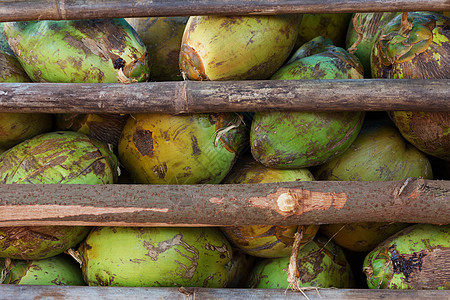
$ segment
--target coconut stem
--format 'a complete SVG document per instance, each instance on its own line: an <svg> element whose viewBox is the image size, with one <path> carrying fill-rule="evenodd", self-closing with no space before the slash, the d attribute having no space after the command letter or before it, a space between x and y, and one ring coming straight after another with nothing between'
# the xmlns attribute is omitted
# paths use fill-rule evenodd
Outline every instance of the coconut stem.
<svg viewBox="0 0 450 300"><path fill-rule="evenodd" d="M82 266L82 261L80 257L80 253L71 248L70 248L63 253L65 253L69 255L79 263L80 267Z"/></svg>
<svg viewBox="0 0 450 300"><path fill-rule="evenodd" d="M120 69L119 67L118 72L118 77L119 83L126 84L128 84L137 82L137 80L133 78L133 79L128 78L124 73L121 67Z"/></svg>
<svg viewBox="0 0 450 300"><path fill-rule="evenodd" d="M303 236L303 231L302 226L298 226L297 231L294 236L294 241L289 263L288 270L288 276L287 280L289 285L292 289L292 290L301 292L304 297L309 300L309 298L304 291L315 290L318 294L320 298L320 293L316 287L300 287L299 284L298 260L298 256Z"/></svg>
<svg viewBox="0 0 450 300"><path fill-rule="evenodd" d="M363 39L363 34L358 24L358 20L360 15L360 13L356 13L352 20L353 27L355 31L358 35L358 38L353 44L347 51L351 54L354 54L355 51L356 53L357 47Z"/></svg>
<svg viewBox="0 0 450 300"><path fill-rule="evenodd" d="M185 296L190 297L192 296L192 299L195 300L195 291L190 291L183 287L180 287L178 290L179 292L184 294Z"/></svg>
<svg viewBox="0 0 450 300"><path fill-rule="evenodd" d="M294 236L294 240L293 247L291 253L290 260L288 268L288 276L287 280L289 284L289 286L292 286L292 289L296 290L300 290L299 283L298 284L299 277L298 266L297 264L298 256L300 248L301 241L303 238L303 233L302 226L299 226Z"/></svg>
<svg viewBox="0 0 450 300"><path fill-rule="evenodd" d="M3 283L6 277L6 272L7 274L6 268L1 270L0 271L0 284L4 284Z"/></svg>
<svg viewBox="0 0 450 300"><path fill-rule="evenodd" d="M218 145L219 140L229 131L235 128L238 128L243 122L243 117L242 115L238 115L238 120L233 124L227 127L218 129L215 133L216 135L216 137L214 143L215 147L219 146Z"/></svg>
<svg viewBox="0 0 450 300"><path fill-rule="evenodd" d="M407 32L411 30L413 26L412 23L407 20L408 12L403 12L402 14L401 27L403 32Z"/></svg>
<svg viewBox="0 0 450 300"><path fill-rule="evenodd" d="M11 263L11 259L9 258L5 258L4 263L4 268L1 268L0 271L0 284L2 284L6 278L7 274L8 274L8 270Z"/></svg>

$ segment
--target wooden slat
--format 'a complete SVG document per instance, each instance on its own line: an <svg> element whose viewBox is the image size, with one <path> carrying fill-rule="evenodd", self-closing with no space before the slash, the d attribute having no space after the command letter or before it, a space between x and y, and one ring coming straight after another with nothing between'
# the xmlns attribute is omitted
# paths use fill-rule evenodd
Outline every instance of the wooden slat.
<svg viewBox="0 0 450 300"><path fill-rule="evenodd" d="M106 84L92 83L88 84L74 83L0 83L0 112L34 112L57 113L69 112L110 113L166 113L170 114L239 111L348 111L360 110L368 111L403 110L430 111L449 111L450 79L430 80L400 80L362 79L360 80L272 80L250 81L208 81L150 82L125 85L121 84Z"/></svg>
<svg viewBox="0 0 450 300"><path fill-rule="evenodd" d="M258 299L278 299L282 300L307 299L302 293L289 290L279 289L248 289L188 288L165 288L101 287L61 286L26 286L0 285L0 299L51 299L55 300L72 299L106 299L110 300L135 299L171 299L175 300L200 299L204 300L231 299L243 299L247 300ZM304 292L307 297L312 300L332 299L341 300L352 300L357 299L361 300L384 299L406 300L415 299L450 299L450 291L438 290L378 290L356 289L319 289L317 290L308 290Z"/></svg>
<svg viewBox="0 0 450 300"><path fill-rule="evenodd" d="M155 0L151 1L95 0L88 1L80 0L4 0L0 2L0 21L13 21L40 20L49 19L54 20L69 19L125 17L166 16L212 15L240 15L263 14L308 13L320 13L369 12L392 11L441 11L450 9L448 0L326 0L223 0Z"/></svg>
<svg viewBox="0 0 450 300"><path fill-rule="evenodd" d="M95 0L88 1L79 0L3 0L0 3L0 21L58 20L107 18L124 17L169 16L212 15L235 15L305 13L326 13L397 11L442 11L449 10L448 0L324 0L261 0L257 1L243 0L159 0L147 1Z"/></svg>
<svg viewBox="0 0 450 300"><path fill-rule="evenodd" d="M65 225L119 226L214 226L237 225L282 225L367 222L399 222L445 224L450 223L450 181L436 181L411 178L405 181L367 182L357 182L317 181L255 184L203 185L20 185L7 184L0 185L0 226ZM279 202L287 197L287 202Z"/></svg>

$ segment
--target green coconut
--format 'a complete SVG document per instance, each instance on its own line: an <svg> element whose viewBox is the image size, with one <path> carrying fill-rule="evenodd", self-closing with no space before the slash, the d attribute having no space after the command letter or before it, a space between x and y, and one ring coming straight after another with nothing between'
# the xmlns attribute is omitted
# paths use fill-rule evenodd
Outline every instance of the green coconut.
<svg viewBox="0 0 450 300"><path fill-rule="evenodd" d="M343 153L351 144L358 134L364 119L364 112L351 112L256 112L251 126L250 137L251 152L256 160L268 167L285 169L302 168L322 164ZM314 45L318 45L323 52L316 53L307 43L297 50L288 64L279 69L270 79L274 80L317 79L359 79L363 78L362 66L355 57L341 48L330 45L323 41L323 36L311 41ZM309 53L315 53L310 56L303 56Z"/></svg>
<svg viewBox="0 0 450 300"><path fill-rule="evenodd" d="M229 270L232 253L230 245L219 229L210 227L202 228L148 227L144 228L126 227L98 227L92 231L80 247L79 251L82 262L82 269L85 282L89 285L112 286L152 286L161 287L180 286L187 287L191 286L206 287L225 287L230 279Z"/></svg>
<svg viewBox="0 0 450 300"><path fill-rule="evenodd" d="M450 161L450 112L428 112L406 111L391 111L389 114L404 138L416 147L425 153L434 156L443 160Z"/></svg>
<svg viewBox="0 0 450 300"><path fill-rule="evenodd" d="M28 76L25 71L20 64L17 58L0 50L0 82L31 82L31 80Z"/></svg>
<svg viewBox="0 0 450 300"><path fill-rule="evenodd" d="M245 253L253 256L269 258L289 256L291 254L294 241L294 235L297 231L299 225L289 226L253 225L247 226L227 226L221 228L231 243ZM249 155L238 160L231 172L222 183L245 184L297 181L309 181L314 180L313 176L307 168L288 170L273 169L268 168L256 161ZM302 225L303 235L301 246L305 245L313 239L319 228L317 225Z"/></svg>
<svg viewBox="0 0 450 300"><path fill-rule="evenodd" d="M8 113L0 113L0 148L5 150L27 139L39 134L50 131L52 127L52 116L49 114L40 114ZM31 80L26 73L14 55L4 52L0 48L0 82L31 82ZM0 44L2 39L3 35L0 33Z"/></svg>
<svg viewBox="0 0 450 300"><path fill-rule="evenodd" d="M3 31L3 23L0 23L0 82L31 82L31 80L26 73L15 56L8 43Z"/></svg>
<svg viewBox="0 0 450 300"><path fill-rule="evenodd" d="M179 67L179 59L182 37L189 17L185 16L180 17L160 17L138 18L126 18L126 20L136 31L147 48L150 62L150 75L149 79L152 81L162 81L183 80Z"/></svg>
<svg viewBox="0 0 450 300"><path fill-rule="evenodd" d="M412 78L448 79L450 72L450 60L449 56L450 46L450 29L449 31L450 18L441 15L424 12L407 13L407 20L404 19L404 15L400 15L396 17L380 29L379 37L374 45L371 56L372 74L372 78L391 78L395 79Z"/></svg>
<svg viewBox="0 0 450 300"><path fill-rule="evenodd" d="M52 129L53 121L51 114L21 113L0 113L0 148L8 149L23 141L24 141L42 133L48 132Z"/></svg>
<svg viewBox="0 0 450 300"><path fill-rule="evenodd" d="M290 15L244 16L191 16L186 26L182 41L179 62L180 68L187 78L194 80L234 80L257 79L267 79L279 68L280 68L291 52L297 39L299 24L301 20L301 15L291 14Z"/></svg>
<svg viewBox="0 0 450 300"><path fill-rule="evenodd" d="M5 37L3 29L3 22L0 22L0 52L3 52L12 56L16 56L10 47L6 37Z"/></svg>
<svg viewBox="0 0 450 300"><path fill-rule="evenodd" d="M377 39L380 27L381 28L400 13L396 12L383 12L379 13L360 13L356 20L357 24L357 29L355 29L352 22L350 22L347 33L345 46L347 49L352 47L359 37L357 30L362 34L362 39L356 47L356 49L353 53L360 61L364 68L365 77L370 78L371 76L371 72L370 59L373 46Z"/></svg>
<svg viewBox="0 0 450 300"><path fill-rule="evenodd" d="M349 149L340 156L318 167L314 173L319 180L340 181L378 181L403 180L409 177L421 177L427 179L433 179L432 166L427 156L406 141L391 122L374 120L365 123L360 133ZM405 223L397 223L379 222L371 223L363 222L361 223L321 225L320 231L339 245L353 251L365 252L370 251L385 239L409 225Z"/></svg>
<svg viewBox="0 0 450 300"><path fill-rule="evenodd" d="M442 226L427 224L415 224L397 233L380 244L366 256L363 265L363 270L367 277L367 283L370 289L375 289L385 288L392 289L450 289L450 270L448 267L448 258L450 254L450 225Z"/></svg>
<svg viewBox="0 0 450 300"><path fill-rule="evenodd" d="M450 79L450 18L442 15L423 12L405 14L394 19L382 28L379 39L373 48L372 57L372 75L377 78L412 79ZM406 140L425 153L450 161L450 112L392 111L390 116Z"/></svg>
<svg viewBox="0 0 450 300"><path fill-rule="evenodd" d="M114 183L117 179L118 161L114 154L109 150L107 146L83 134L72 132L52 132L42 134L18 144L2 154L0 158L0 183L5 184L101 184ZM87 234L90 228L81 226L40 226L38 227L14 227L0 228L0 256L21 259L40 259L56 255L79 243Z"/></svg>
<svg viewBox="0 0 450 300"><path fill-rule="evenodd" d="M313 241L309 243L300 249L297 259L297 263L299 275L299 287L310 287L327 288L331 287L340 288L348 288L353 287L354 283L353 274L342 249L330 241L320 236L316 236ZM262 259L255 267L252 271L249 277L248 286L252 288L288 289L288 266L290 261L290 257L284 257L282 258Z"/></svg>
<svg viewBox="0 0 450 300"><path fill-rule="evenodd" d="M240 157L233 168L227 176L222 182L226 184L249 184L264 183L279 182L302 181L311 181L315 180L313 175L307 168L293 169L279 169L269 168L256 161L249 153L241 157Z"/></svg>
<svg viewBox="0 0 450 300"><path fill-rule="evenodd" d="M112 145L116 150L123 129L129 116L128 114L89 114L70 113L66 114L56 114L56 129L64 131L68 130L82 133L92 137L104 143Z"/></svg>
<svg viewBox="0 0 450 300"><path fill-rule="evenodd" d="M0 149L0 153L21 142L36 135L49 131L52 126L52 116L48 114L38 114L6 113L0 113ZM3 23L0 23L0 82L32 82L22 67L10 48L3 33Z"/></svg>
<svg viewBox="0 0 450 300"><path fill-rule="evenodd" d="M185 184L220 183L230 170L233 165L246 141L246 130L241 118L238 114L230 113L220 113L216 114L194 114L177 116L162 114L132 114L125 126L119 144L119 159L134 180L138 183L171 184Z"/></svg>
<svg viewBox="0 0 450 300"><path fill-rule="evenodd" d="M0 157L0 183L7 184L12 183L29 184L27 183L40 184L101 184L114 183L117 179L117 175L118 161L114 154L110 151L106 145L81 133L60 131L41 134L23 142L11 148Z"/></svg>
<svg viewBox="0 0 450 300"><path fill-rule="evenodd" d="M91 228L83 226L35 226L33 227L0 227L0 257L24 260L36 260L51 257L57 255L78 244L87 236Z"/></svg>
<svg viewBox="0 0 450 300"><path fill-rule="evenodd" d="M266 258L288 257L291 253L295 238L294 236L299 226L263 225L250 225L248 226L229 226L221 228L228 239L231 243L245 253L252 256ZM311 241L314 237L319 229L319 225L299 225L302 227L303 235L300 245L302 247Z"/></svg>
<svg viewBox="0 0 450 300"><path fill-rule="evenodd" d="M358 223L340 224L331 224L321 225L319 231L322 234L333 240L338 245L349 250L357 252L367 252L372 250L382 241L410 225L409 223L391 222L356 222Z"/></svg>
<svg viewBox="0 0 450 300"><path fill-rule="evenodd" d="M52 285L75 286L86 285L83 279L80 267L70 256L63 254L44 259L38 260L7 260L7 266L5 269L4 281L0 283L9 284L34 285Z"/></svg>
<svg viewBox="0 0 450 300"><path fill-rule="evenodd" d="M297 60L310 56L324 52L328 51L334 47L332 40L328 38L321 36L317 36L301 46L295 51L287 61L285 65L287 65Z"/></svg>
<svg viewBox="0 0 450 300"><path fill-rule="evenodd" d="M31 79L36 82L81 82L86 83L91 82L112 83L116 82L127 83L147 80L149 69L146 48L133 28L123 19L97 19L93 20L43 21L11 22L4 23L4 31L9 44L23 67Z"/></svg>
<svg viewBox="0 0 450 300"><path fill-rule="evenodd" d="M340 47L344 47L345 36L351 17L352 13L329 13L325 14L303 14L298 36L295 46L297 48L318 36L323 36L332 40L333 44Z"/></svg>
<svg viewBox="0 0 450 300"><path fill-rule="evenodd" d="M401 180L411 177L421 177L427 179L433 179L431 164L426 155L407 142L393 124L387 121L378 121L374 120L365 122L358 136L349 148L340 156L316 168L314 175L319 180L348 181L378 181Z"/></svg>

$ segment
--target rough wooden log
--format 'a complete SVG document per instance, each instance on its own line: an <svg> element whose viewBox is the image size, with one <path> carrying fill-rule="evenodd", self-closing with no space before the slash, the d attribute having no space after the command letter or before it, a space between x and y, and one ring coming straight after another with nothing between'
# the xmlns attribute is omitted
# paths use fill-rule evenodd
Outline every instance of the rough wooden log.
<svg viewBox="0 0 450 300"><path fill-rule="evenodd" d="M449 111L450 80L445 79L435 80L398 80L363 79L359 80L279 80L249 81L212 81L151 82L126 85L121 84L41 83L0 83L0 112L37 112L54 113L73 112L106 113L142 113L146 112L175 114L235 111L351 111L355 110L370 111L403 110L428 111Z"/></svg>
<svg viewBox="0 0 450 300"><path fill-rule="evenodd" d="M281 225L365 222L400 222L446 224L450 223L450 181L436 181L411 178L405 181L365 182L355 182L320 181L235 185L93 185L0 185L0 226L69 225L115 226L215 226L238 225Z"/></svg>
<svg viewBox="0 0 450 300"><path fill-rule="evenodd" d="M233 289L229 288L225 289L211 288L150 288L118 287L93 287L71 286L34 286L0 285L0 298L5 299L104 299L112 300L131 299L171 299L175 300L198 299L208 300L225 299L268 299L293 300L306 299L301 293L282 289ZM383 299L408 300L413 299L448 299L450 296L450 291L438 290L386 290L348 289L322 289L304 291L309 299L325 299L348 300L358 299L362 300Z"/></svg>
<svg viewBox="0 0 450 300"><path fill-rule="evenodd" d="M95 0L88 1L78 0L1 0L0 21L12 21L43 20L48 19L55 20L70 19L126 17L204 15L239 15L262 14L311 13L375 12L386 11L439 11L448 10L448 0L315 0L267 0L263 1L239 0L214 1L208 0L159 0L147 1Z"/></svg>

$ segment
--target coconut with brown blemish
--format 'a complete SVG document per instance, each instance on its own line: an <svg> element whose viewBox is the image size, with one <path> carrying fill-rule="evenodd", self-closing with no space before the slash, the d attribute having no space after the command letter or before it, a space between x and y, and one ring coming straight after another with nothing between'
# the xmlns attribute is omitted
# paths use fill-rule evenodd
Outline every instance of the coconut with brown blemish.
<svg viewBox="0 0 450 300"><path fill-rule="evenodd" d="M332 242L321 236L316 236L313 240L300 249L297 256L298 288L308 287L327 288L331 287L340 288L348 288L353 287L354 283L353 273L342 249ZM290 256L278 258L268 258L260 260L255 266L250 275L248 281L248 287L255 288L284 289L289 288L288 279Z"/></svg>
<svg viewBox="0 0 450 300"><path fill-rule="evenodd" d="M415 12L404 14L395 18L381 29L378 39L373 48L371 59L373 78L411 79L450 79L450 18L436 13ZM442 112L394 111L389 114L404 138L420 150L428 154L450 162L450 112Z"/></svg>
<svg viewBox="0 0 450 300"><path fill-rule="evenodd" d="M246 141L245 127L239 114L229 113L220 113L216 114L196 114L175 116L162 114L133 114L128 120L124 128L119 144L119 159L134 180L139 183L170 184L187 184L220 183L230 170L238 156Z"/></svg>
<svg viewBox="0 0 450 300"><path fill-rule="evenodd" d="M256 16L191 16L186 26L182 41L179 62L180 68L187 78L194 80L234 80L257 79L267 79L282 65L293 49L298 33L299 23L302 15L291 14L290 15Z"/></svg>
<svg viewBox="0 0 450 300"><path fill-rule="evenodd" d="M145 286L168 287L175 286L222 287L226 286L230 278L230 263L232 255L231 246L221 232L216 228L141 227L98 227L92 231L86 239L81 244L79 250L85 282L89 285L102 286Z"/></svg>
<svg viewBox="0 0 450 300"><path fill-rule="evenodd" d="M0 82L31 82L31 79L30 79L10 48L6 38L3 32L3 23L0 23Z"/></svg>
<svg viewBox="0 0 450 300"><path fill-rule="evenodd" d="M86 285L83 279L80 267L70 256L63 254L40 260L9 260L5 269L5 273L3 283L0 277L0 283L7 284L36 285L46 285L75 286Z"/></svg>
<svg viewBox="0 0 450 300"><path fill-rule="evenodd" d="M0 257L24 260L36 260L51 257L59 254L76 245L84 239L90 231L90 227L78 226L37 226L33 227L0 227Z"/></svg>
<svg viewBox="0 0 450 300"><path fill-rule="evenodd" d="M10 46L28 75L34 82L75 82L128 83L148 80L149 69L146 48L133 28L123 19L97 19L95 20L42 21L18 22L12 22L4 23L4 31Z"/></svg>
<svg viewBox="0 0 450 300"><path fill-rule="evenodd" d="M384 288L395 289L450 289L450 269L449 265L450 245L450 225L441 226L428 224L416 224L404 229L381 243L372 251L366 257L363 264L363 270L367 277L367 283L369 288L376 289Z"/></svg>
<svg viewBox="0 0 450 300"><path fill-rule="evenodd" d="M352 52L360 61L364 68L364 74L366 78L371 78L371 73L370 58L373 46L378 36L379 30L382 27L400 13L397 12L380 12L376 13L363 13L353 16L354 20L349 24L347 33L345 46L347 49L352 47L361 34L363 39L356 45L356 49ZM353 24L355 21L356 27Z"/></svg>
<svg viewBox="0 0 450 300"><path fill-rule="evenodd" d="M11 148L0 156L0 183L5 184L113 184L117 179L118 161L114 154L110 151L106 145L83 134L72 132L52 132L36 136ZM0 228L0 257L5 257L21 259L41 259L56 255L79 243L88 233L91 228L80 226L38 226L34 227L12 227Z"/></svg>
<svg viewBox="0 0 450 300"><path fill-rule="evenodd" d="M308 167L322 164L343 153L351 144L358 134L364 119L364 112L351 111L345 112L259 112L255 113L251 127L250 136L250 144L253 157L261 163L270 168L291 169ZM363 69L357 58L341 48L333 46L330 41L321 37L317 37L304 45L296 51L288 62L272 76L271 80L331 79L363 79Z"/></svg>
<svg viewBox="0 0 450 300"><path fill-rule="evenodd" d="M30 183L35 184L107 184L114 183L117 179L117 174L118 162L116 156L110 151L106 145L81 133L60 131L41 134L23 142L11 148L0 157L0 183L7 184L26 184Z"/></svg>

